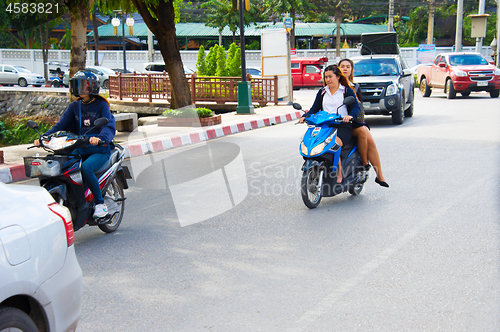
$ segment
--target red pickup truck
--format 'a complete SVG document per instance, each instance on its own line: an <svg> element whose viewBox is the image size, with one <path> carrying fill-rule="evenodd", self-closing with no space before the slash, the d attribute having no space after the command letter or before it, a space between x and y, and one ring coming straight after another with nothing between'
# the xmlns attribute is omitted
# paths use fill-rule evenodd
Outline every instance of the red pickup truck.
<svg viewBox="0 0 500 332"><path fill-rule="evenodd" d="M329 62L327 57L295 57L291 59L291 71L293 83L292 84L294 89L298 89L302 87L319 87L323 86L322 79L322 71L325 64Z"/></svg>
<svg viewBox="0 0 500 332"><path fill-rule="evenodd" d="M469 96L472 91L485 91L489 92L491 97L495 98L499 97L500 85L500 69L489 63L480 53L445 53L437 55L432 65L424 66L419 66L417 70L417 78L423 97L429 97L433 88L440 88L444 89L448 99L454 99L457 93L461 93L465 97Z"/></svg>

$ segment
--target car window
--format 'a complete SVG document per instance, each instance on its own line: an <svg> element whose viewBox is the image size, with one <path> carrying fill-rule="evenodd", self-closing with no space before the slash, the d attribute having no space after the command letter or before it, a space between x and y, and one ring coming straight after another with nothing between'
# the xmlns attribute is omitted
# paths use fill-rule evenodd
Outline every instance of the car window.
<svg viewBox="0 0 500 332"><path fill-rule="evenodd" d="M15 69L17 69L17 71L27 73L31 73L31 71L24 67L20 66L15 66Z"/></svg>
<svg viewBox="0 0 500 332"><path fill-rule="evenodd" d="M442 56L440 60L440 63L442 63L446 64L446 57L444 56Z"/></svg>
<svg viewBox="0 0 500 332"><path fill-rule="evenodd" d="M438 66L436 65L438 65L441 58L441 56L440 56L436 57L436 58L434 62L434 65Z"/></svg>
<svg viewBox="0 0 500 332"><path fill-rule="evenodd" d="M398 75L398 67L394 58L373 58L369 59L360 59L355 61L354 71L353 76L393 76Z"/></svg>
<svg viewBox="0 0 500 332"><path fill-rule="evenodd" d="M291 63L291 68L296 69L296 68L300 68L300 63Z"/></svg>
<svg viewBox="0 0 500 332"><path fill-rule="evenodd" d="M14 68L15 67L8 66L4 66L4 72L16 72Z"/></svg>
<svg viewBox="0 0 500 332"><path fill-rule="evenodd" d="M481 56L476 54L465 54L461 55L453 55L449 56L450 65L454 66L465 65L489 65L488 61Z"/></svg>
<svg viewBox="0 0 500 332"><path fill-rule="evenodd" d="M306 66L306 73L312 74L317 73L321 72L320 71L316 66Z"/></svg>

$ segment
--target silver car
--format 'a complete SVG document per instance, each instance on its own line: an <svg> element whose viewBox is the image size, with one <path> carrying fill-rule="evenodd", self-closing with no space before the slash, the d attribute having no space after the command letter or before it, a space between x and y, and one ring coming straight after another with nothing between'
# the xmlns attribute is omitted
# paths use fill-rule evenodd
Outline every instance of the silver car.
<svg viewBox="0 0 500 332"><path fill-rule="evenodd" d="M45 189L36 186L5 184L0 181L0 263L0 331L76 331L82 308L82 271L75 255L73 228L70 212L66 207L59 205Z"/></svg>
<svg viewBox="0 0 500 332"><path fill-rule="evenodd" d="M5 85L18 85L22 87L26 87L28 85L32 85L36 87L40 87L45 84L45 80L43 76L32 72L24 67L20 66L6 65L0 65L0 84Z"/></svg>
<svg viewBox="0 0 500 332"><path fill-rule="evenodd" d="M109 76L112 75L117 75L115 71L109 68L100 66L89 66L85 68L86 71L90 71L94 73L98 78L100 83L100 87L101 87L105 89L109 89ZM68 85L69 87L69 69L65 74L63 78L63 85L67 87Z"/></svg>

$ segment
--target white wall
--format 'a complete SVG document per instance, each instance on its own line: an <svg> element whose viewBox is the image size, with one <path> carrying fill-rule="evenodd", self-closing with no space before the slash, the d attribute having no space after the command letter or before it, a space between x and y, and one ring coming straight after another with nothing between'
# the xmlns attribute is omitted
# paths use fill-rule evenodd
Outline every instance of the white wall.
<svg viewBox="0 0 500 332"><path fill-rule="evenodd" d="M43 74L43 63L41 50L0 49L0 64L18 65L23 66L34 72ZM127 62L127 67L136 70L143 71L144 67L144 63L148 62L147 51L126 51ZM99 51L100 56L104 55L102 62L103 66L111 68L123 68L123 51ZM311 50L297 50L298 56L302 56L317 57L326 55L329 59L329 64L335 63L335 49L322 50L316 49ZM261 53L260 49L255 51L246 51L246 67L262 67ZM64 62L69 64L70 58L70 50L49 50L49 61L55 61ZM180 51L183 62L185 66L195 69L196 62L198 51ZM411 68L417 64L417 48L401 48L402 55L406 60ZM341 49L341 58L352 57L359 55L359 49ZM483 46L482 53L489 61L492 51L490 46ZM94 65L94 51L88 51L87 56L87 65ZM436 53L453 51L453 47L436 47ZM156 50L154 57L154 61L162 61L162 55ZM475 47L464 47L463 52L475 52Z"/></svg>

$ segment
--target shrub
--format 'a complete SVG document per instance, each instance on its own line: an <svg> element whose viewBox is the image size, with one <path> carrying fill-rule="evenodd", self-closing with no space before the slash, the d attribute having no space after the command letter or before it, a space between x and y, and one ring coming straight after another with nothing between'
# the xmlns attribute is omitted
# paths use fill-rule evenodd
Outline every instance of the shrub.
<svg viewBox="0 0 500 332"><path fill-rule="evenodd" d="M34 140L39 138L38 134L33 130L27 127L26 122L30 120L37 122L39 127L38 130L42 134L50 129L58 121L57 117L39 116L24 117L10 114L0 117L0 145L4 146L11 145L15 145L32 143Z"/></svg>
<svg viewBox="0 0 500 332"><path fill-rule="evenodd" d="M206 61L205 48L201 44L198 54L196 66L198 73L199 76L202 76L206 75L207 69L206 65Z"/></svg>
<svg viewBox="0 0 500 332"><path fill-rule="evenodd" d="M227 69L228 76L240 76L241 74L241 59L240 48L234 43L232 43L229 48L226 67Z"/></svg>
<svg viewBox="0 0 500 332"><path fill-rule="evenodd" d="M219 46L217 50L217 51L216 71L215 76L227 76L226 63L226 55L224 47L220 46Z"/></svg>
<svg viewBox="0 0 500 332"><path fill-rule="evenodd" d="M200 118L213 116L213 114L212 110L205 108L182 108L184 109L174 110L170 109L163 112L163 116L173 118L194 118L198 117Z"/></svg>
<svg viewBox="0 0 500 332"><path fill-rule="evenodd" d="M215 45L210 48L205 60L206 64L206 75L209 76L215 76L216 71L217 67L217 49L220 47L217 45Z"/></svg>

